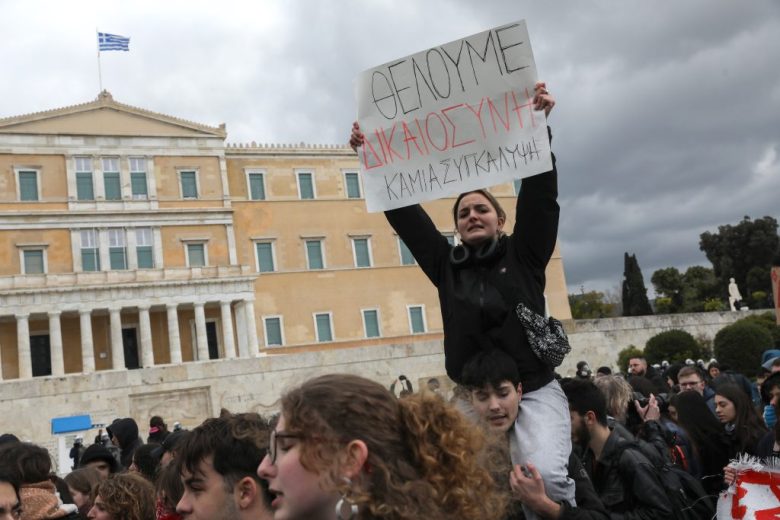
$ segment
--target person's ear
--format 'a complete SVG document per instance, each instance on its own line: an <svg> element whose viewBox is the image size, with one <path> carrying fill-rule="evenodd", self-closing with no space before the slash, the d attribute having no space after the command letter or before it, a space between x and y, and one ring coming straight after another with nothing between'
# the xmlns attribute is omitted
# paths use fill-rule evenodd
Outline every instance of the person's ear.
<svg viewBox="0 0 780 520"><path fill-rule="evenodd" d="M368 456L368 448L364 441L360 440L353 440L346 446L346 459L343 465L343 476L351 479L359 475L367 460Z"/></svg>
<svg viewBox="0 0 780 520"><path fill-rule="evenodd" d="M505 223L506 219L505 217L501 216L499 216L498 219L498 230L501 231Z"/></svg>
<svg viewBox="0 0 780 520"><path fill-rule="evenodd" d="M518 400L522 400L523 391L522 388L522 384L523 383L519 382L516 389L518 394Z"/></svg>
<svg viewBox="0 0 780 520"><path fill-rule="evenodd" d="M257 499L259 494L259 484L255 479L249 476L246 476L239 480L234 487L234 492L236 503L239 509L246 509L252 506Z"/></svg>
<svg viewBox="0 0 780 520"><path fill-rule="evenodd" d="M590 427L596 423L596 417L595 412L591 411L587 411L585 415L586 426Z"/></svg>

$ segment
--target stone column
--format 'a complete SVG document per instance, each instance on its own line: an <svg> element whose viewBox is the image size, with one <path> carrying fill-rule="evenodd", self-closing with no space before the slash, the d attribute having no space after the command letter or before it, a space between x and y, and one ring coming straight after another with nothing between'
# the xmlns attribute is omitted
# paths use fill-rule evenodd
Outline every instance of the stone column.
<svg viewBox="0 0 780 520"><path fill-rule="evenodd" d="M181 344L180 339L178 316L176 304L170 304L166 306L168 327L168 334L170 357L170 362L174 364L178 364L182 362Z"/></svg>
<svg viewBox="0 0 780 520"><path fill-rule="evenodd" d="M249 354L250 357L254 357L259 355L258 337L257 332L254 307L254 300L247 300L245 306L246 322L247 338Z"/></svg>
<svg viewBox="0 0 780 520"><path fill-rule="evenodd" d="M249 352L246 329L245 308L245 304L243 301L236 304L235 308L236 318L236 325L238 344L238 357L245 358L249 356Z"/></svg>
<svg viewBox="0 0 780 520"><path fill-rule="evenodd" d="M63 348L60 317L61 312L48 312L49 324L50 348L52 376L60 376L64 375L64 365Z"/></svg>
<svg viewBox="0 0 780 520"><path fill-rule="evenodd" d="M226 358L232 358L236 357L234 338L232 317L231 308L231 302L227 301L220 302L224 352Z"/></svg>
<svg viewBox="0 0 780 520"><path fill-rule="evenodd" d="M89 310L81 310L80 315L81 349L82 353L82 373L91 373L95 371L95 364L93 338L92 332L91 311Z"/></svg>
<svg viewBox="0 0 780 520"><path fill-rule="evenodd" d="M154 366L154 358L152 336L150 320L149 307L145 306L138 306L139 318L140 340L142 362L142 368L150 367Z"/></svg>
<svg viewBox="0 0 780 520"><path fill-rule="evenodd" d="M32 377L32 368L30 344L29 325L29 315L16 315L17 323L17 343L19 370L19 379L27 379Z"/></svg>
<svg viewBox="0 0 780 520"><path fill-rule="evenodd" d="M112 368L117 370L126 368L125 363L122 332L120 309L116 308L109 309L110 317L110 330L111 342L112 364Z"/></svg>
<svg viewBox="0 0 780 520"><path fill-rule="evenodd" d="M197 360L202 361L209 360L209 355L207 339L206 324L205 318L204 303L195 303L194 306L195 316L196 334L197 356Z"/></svg>

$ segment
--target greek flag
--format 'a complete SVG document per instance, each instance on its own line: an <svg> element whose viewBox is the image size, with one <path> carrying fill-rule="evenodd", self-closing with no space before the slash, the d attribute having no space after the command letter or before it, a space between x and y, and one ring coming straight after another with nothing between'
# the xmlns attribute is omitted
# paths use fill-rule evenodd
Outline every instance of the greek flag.
<svg viewBox="0 0 780 520"><path fill-rule="evenodd" d="M128 37L106 33L99 32L98 35L99 51L110 51L114 50L123 51L129 51L129 44L130 38Z"/></svg>

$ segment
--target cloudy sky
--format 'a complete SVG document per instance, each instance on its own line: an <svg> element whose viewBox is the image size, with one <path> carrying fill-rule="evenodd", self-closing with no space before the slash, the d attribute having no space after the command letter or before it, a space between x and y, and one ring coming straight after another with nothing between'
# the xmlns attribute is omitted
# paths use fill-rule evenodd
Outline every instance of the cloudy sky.
<svg viewBox="0 0 780 520"><path fill-rule="evenodd" d="M95 30L131 36L131 51L102 54L103 84L118 101L210 125L226 122L229 142L343 143L356 112L352 83L359 71L511 21L526 19L540 77L546 81L559 103L550 119L559 168L562 215L560 237L570 291L614 289L621 281L624 250L637 254L647 282L657 267L710 265L698 248L699 233L748 217L780 216L780 4L777 0L694 0L658 2L632 0L551 2L516 0L391 0L120 1L0 0L0 72L0 118L90 101L99 93Z"/></svg>

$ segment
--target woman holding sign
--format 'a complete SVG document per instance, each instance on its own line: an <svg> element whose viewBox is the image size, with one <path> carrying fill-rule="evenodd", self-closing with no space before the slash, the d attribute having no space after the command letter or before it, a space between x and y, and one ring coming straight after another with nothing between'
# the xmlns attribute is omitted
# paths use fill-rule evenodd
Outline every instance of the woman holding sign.
<svg viewBox="0 0 780 520"><path fill-rule="evenodd" d="M461 194L453 206L453 218L462 245L452 247L419 204L385 212L390 224L409 248L420 266L438 290L444 330L445 366L450 378L459 383L463 365L478 351L499 348L511 356L518 365L523 398L511 440L513 464L533 463L542 475L547 492L553 500L574 502L574 485L567 476L566 465L571 450L570 423L567 400L553 374L553 366L560 363L562 352L550 352L549 345L566 350L565 336L553 334L543 316L545 309L545 269L556 244L559 213L557 198L557 173L553 157L553 170L524 179L517 200L515 226L510 236L503 231L507 213L487 190L477 190ZM536 83L533 106L548 115L555 104L544 83ZM356 122L349 142L354 150L361 146L365 138Z"/></svg>

